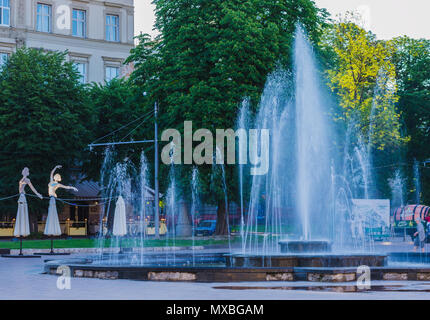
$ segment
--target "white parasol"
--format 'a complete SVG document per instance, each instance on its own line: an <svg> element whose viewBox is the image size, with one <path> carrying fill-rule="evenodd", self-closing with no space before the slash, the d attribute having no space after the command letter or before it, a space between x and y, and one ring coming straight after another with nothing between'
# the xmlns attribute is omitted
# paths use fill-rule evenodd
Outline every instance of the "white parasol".
<svg viewBox="0 0 430 320"><path fill-rule="evenodd" d="M55 201L56 203L55 197L51 197L49 205L48 214L44 231L44 234L50 236L60 236L62 233L59 220Z"/></svg>
<svg viewBox="0 0 430 320"><path fill-rule="evenodd" d="M26 199L24 194L20 194L20 196L18 202L18 209L17 214L14 231L14 236L17 237L25 237L29 235L30 233L29 220L28 209Z"/></svg>
<svg viewBox="0 0 430 320"><path fill-rule="evenodd" d="M116 236L123 236L127 234L126 215L126 211L124 199L120 195L116 203L116 206L114 214L113 231L113 235Z"/></svg>

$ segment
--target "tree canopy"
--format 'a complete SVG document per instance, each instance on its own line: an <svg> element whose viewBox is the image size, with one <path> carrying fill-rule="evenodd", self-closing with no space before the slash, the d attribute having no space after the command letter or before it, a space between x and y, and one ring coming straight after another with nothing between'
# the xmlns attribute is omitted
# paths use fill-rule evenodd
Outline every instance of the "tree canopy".
<svg viewBox="0 0 430 320"><path fill-rule="evenodd" d="M388 146L397 146L407 141L407 138L402 136L401 132L400 113L395 106L399 98L396 80L396 69L392 61L393 47L390 42L377 41L373 34L362 29L355 23L345 20L333 24L328 27L320 44L323 49L330 52L331 64L327 71L330 87L339 97L339 103L341 107L341 111L338 117L346 122L355 121L358 129L365 141L371 143L375 148L383 149Z"/></svg>
<svg viewBox="0 0 430 320"><path fill-rule="evenodd" d="M3 194L16 194L18 189L18 182L21 178L21 172L24 167L30 167L30 178L39 192L46 195L50 172L55 165L59 164L63 165L65 173L71 173L69 169L79 164L82 159L82 152L87 141L93 121L93 116L87 104L85 88L79 81L79 75L72 63L66 61L66 53L56 52L46 52L36 49L20 48L10 58L0 73L0 140L2 148L0 154L0 188ZM47 205L37 202L32 208L47 209ZM16 210L14 203L12 211Z"/></svg>
<svg viewBox="0 0 430 320"><path fill-rule="evenodd" d="M396 68L396 76L398 87L399 100L398 107L401 111L403 120L408 134L411 138L410 142L407 144L406 159L410 165L409 169L411 177L412 173L411 167L415 159L421 162L430 159L430 119L430 40L424 39L412 39L407 36L396 38L391 41L395 49L393 56L393 62ZM429 187L430 185L430 170L428 168L418 168L421 172L422 196L423 201L429 201L430 197ZM413 194L416 190L411 182L409 189ZM410 177L409 181L415 178Z"/></svg>
<svg viewBox="0 0 430 320"><path fill-rule="evenodd" d="M277 62L289 66L292 39L297 22L302 23L313 39L317 40L320 35L327 13L317 8L313 2L308 0L265 1L249 0L244 1L234 0L225 1L217 0L157 0L156 5L156 27L161 34L153 40L146 35L141 35L137 47L133 49L127 62L134 62L136 69L131 76L132 81L144 91L149 92L148 101L158 101L160 106L160 128L176 128L183 132L183 121L193 121L193 128L205 128L215 132L216 128L234 128L239 106L244 97L250 97L255 111L268 74L275 69ZM211 189L212 166L199 166L200 175L207 200L211 199L223 207L224 196L221 188ZM237 196L235 167L226 167L228 192L234 200ZM190 181L191 167L181 170L184 182ZM163 176L167 176L167 168L162 169ZM224 228L218 233L226 233ZM153 106L148 102L148 109Z"/></svg>

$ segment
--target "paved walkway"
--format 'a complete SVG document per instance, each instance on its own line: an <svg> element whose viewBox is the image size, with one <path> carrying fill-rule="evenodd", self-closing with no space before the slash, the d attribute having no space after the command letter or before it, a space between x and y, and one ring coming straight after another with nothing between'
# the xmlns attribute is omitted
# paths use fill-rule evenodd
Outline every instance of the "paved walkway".
<svg viewBox="0 0 430 320"><path fill-rule="evenodd" d="M353 293L337 292L321 290L321 283L288 282L216 283L151 282L147 281L115 280L108 280L71 278L71 290L58 290L56 284L57 280L56 276L42 274L43 268L43 259L20 259L0 258L0 299L138 299L149 300L153 299L168 300L177 300L188 299L192 300L211 299L219 300L223 299L234 300L256 299L260 300L269 299L416 299L430 299L430 282L398 282L376 281L371 284L377 286L383 285L387 289L398 290L394 292L377 291ZM337 284L338 289L342 289L342 284ZM313 286L314 290L309 290L308 286ZM217 289L217 287L224 287L223 289ZM230 290L225 287L232 287Z"/></svg>

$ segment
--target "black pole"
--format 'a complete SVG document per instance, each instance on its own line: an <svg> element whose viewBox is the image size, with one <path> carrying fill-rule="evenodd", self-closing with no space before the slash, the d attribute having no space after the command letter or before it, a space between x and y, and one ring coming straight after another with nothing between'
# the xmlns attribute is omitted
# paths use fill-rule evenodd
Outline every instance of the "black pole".
<svg viewBox="0 0 430 320"><path fill-rule="evenodd" d="M20 241L20 251L19 255L22 256L23 255L22 250L22 236L19 237Z"/></svg>
<svg viewBox="0 0 430 320"><path fill-rule="evenodd" d="M51 236L51 249L50 253L53 254L54 253L53 248L53 236Z"/></svg>
<svg viewBox="0 0 430 320"><path fill-rule="evenodd" d="M159 216L160 212L159 203L159 175L158 142L158 106L156 101L154 105L155 131L155 137L154 141L155 145L155 167L154 172L155 178L154 184L155 198L154 196L155 204L155 217L154 221L155 225L155 239L159 239Z"/></svg>

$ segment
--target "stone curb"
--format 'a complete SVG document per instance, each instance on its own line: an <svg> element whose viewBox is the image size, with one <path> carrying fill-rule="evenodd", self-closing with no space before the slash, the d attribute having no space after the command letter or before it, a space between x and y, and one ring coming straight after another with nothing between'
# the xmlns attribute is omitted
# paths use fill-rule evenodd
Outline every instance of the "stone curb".
<svg viewBox="0 0 430 320"><path fill-rule="evenodd" d="M117 253L119 250L118 246L114 248L104 248L103 250L99 248L54 248L54 251L59 253L82 254L86 253L87 254L94 254L103 252L104 253ZM138 252L141 250L144 252L161 252L168 251L191 250L201 250L205 249L205 246L196 246L192 247L186 246L188 247L148 247L140 249L141 248L133 248L133 252ZM30 255L36 253L49 253L51 249L23 249L23 254ZM14 255L19 254L19 249L11 249L11 254Z"/></svg>

